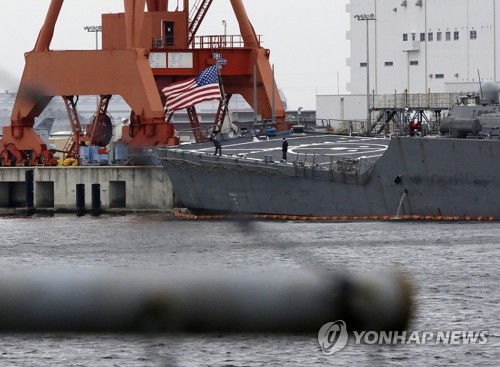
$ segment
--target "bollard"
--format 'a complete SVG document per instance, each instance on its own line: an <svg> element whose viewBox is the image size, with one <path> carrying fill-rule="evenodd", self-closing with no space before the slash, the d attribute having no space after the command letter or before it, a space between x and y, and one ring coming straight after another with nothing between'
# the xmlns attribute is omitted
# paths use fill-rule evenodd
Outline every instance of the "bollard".
<svg viewBox="0 0 500 367"><path fill-rule="evenodd" d="M92 184L91 191L92 196L91 215L95 216L99 216L101 213L101 201L100 188L100 184L94 183L96 184Z"/></svg>
<svg viewBox="0 0 500 367"><path fill-rule="evenodd" d="M27 216L31 216L33 215L35 211L34 204L34 170L27 170L25 173L25 177L26 199L26 214Z"/></svg>
<svg viewBox="0 0 500 367"><path fill-rule="evenodd" d="M85 215L85 185L83 184L76 184L76 202L77 216L81 216Z"/></svg>

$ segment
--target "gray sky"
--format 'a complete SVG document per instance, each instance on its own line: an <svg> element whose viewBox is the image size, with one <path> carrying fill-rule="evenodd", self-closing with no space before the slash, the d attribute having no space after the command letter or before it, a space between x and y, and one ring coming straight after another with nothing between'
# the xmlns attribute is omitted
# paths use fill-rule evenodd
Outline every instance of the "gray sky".
<svg viewBox="0 0 500 367"><path fill-rule="evenodd" d="M349 17L345 10L346 0L244 0L247 11L257 33L263 37L263 46L271 50L271 62L275 65L276 81L287 97L289 108L315 109L315 94L328 94L345 93L345 85L349 77L345 59L349 56L349 43L344 39L349 26ZM0 60L0 90L17 90L24 65L24 52L32 50L51 0L17 0L8 2L4 0L0 14L0 22L3 32L0 42L3 57ZM123 0L66 0L59 18L54 39L51 46L52 50L77 49L95 49L95 34L83 30L84 25L100 25L100 13L123 12ZM222 19L227 21L227 34L240 34L229 0L215 0L197 34L223 34ZM337 74L341 82L337 83ZM176 1L171 1L175 7Z"/></svg>

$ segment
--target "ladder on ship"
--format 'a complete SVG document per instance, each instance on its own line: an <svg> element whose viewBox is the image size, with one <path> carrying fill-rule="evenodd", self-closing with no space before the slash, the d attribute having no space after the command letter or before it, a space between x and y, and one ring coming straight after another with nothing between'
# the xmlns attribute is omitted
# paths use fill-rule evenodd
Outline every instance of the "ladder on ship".
<svg viewBox="0 0 500 367"><path fill-rule="evenodd" d="M396 126L404 120L404 110L385 110L380 112L371 126L371 130L370 130L372 134L379 134L383 133L387 135L391 132L391 125Z"/></svg>
<svg viewBox="0 0 500 367"><path fill-rule="evenodd" d="M189 45L193 42L200 25L213 1L214 0L197 0L190 11L189 18Z"/></svg>

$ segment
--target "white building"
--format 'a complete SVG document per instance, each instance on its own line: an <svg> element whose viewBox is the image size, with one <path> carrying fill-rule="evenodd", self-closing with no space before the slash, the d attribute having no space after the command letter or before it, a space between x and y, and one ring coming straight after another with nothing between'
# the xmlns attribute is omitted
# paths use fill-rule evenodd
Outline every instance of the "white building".
<svg viewBox="0 0 500 367"><path fill-rule="evenodd" d="M346 9L351 17L351 30L346 34L351 43L351 54L347 62L351 70L351 82L346 86L352 96L330 96L333 105L340 105L340 97L345 100L354 99L363 105L350 117L348 111L343 111L344 118L366 118L366 99L361 97L367 93L367 44L369 48L369 91L377 95L400 93L446 93L478 90L478 71L482 81L498 81L500 68L500 0L351 0ZM333 118L340 118L341 111L333 108L328 111L322 109L326 96L318 96L318 117L325 118L327 113ZM374 14L375 20L358 20L355 15ZM369 42L367 42L367 27L368 26Z"/></svg>

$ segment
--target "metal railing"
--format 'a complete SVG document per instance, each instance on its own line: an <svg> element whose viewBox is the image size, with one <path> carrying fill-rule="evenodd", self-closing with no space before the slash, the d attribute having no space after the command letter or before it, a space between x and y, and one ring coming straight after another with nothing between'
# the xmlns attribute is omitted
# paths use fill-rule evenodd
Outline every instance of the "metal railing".
<svg viewBox="0 0 500 367"><path fill-rule="evenodd" d="M400 94L394 93L395 94L373 95L371 99L372 104L369 108L378 109L403 109L407 108L412 109L448 109L455 105L457 100L458 94L454 93L432 93L414 94L404 93Z"/></svg>
<svg viewBox="0 0 500 367"><path fill-rule="evenodd" d="M316 119L316 125L313 130L320 131L331 132L336 134L357 135L361 135L366 134L368 128L368 124L366 120L351 120L329 119Z"/></svg>
<svg viewBox="0 0 500 367"><path fill-rule="evenodd" d="M195 37L194 41L193 48L204 49L230 48L245 48L245 42L243 36L239 35L205 35L201 36ZM261 43L261 36L257 36L259 43Z"/></svg>
<svg viewBox="0 0 500 367"><path fill-rule="evenodd" d="M236 48L245 48L245 43L244 38L240 35L206 35L195 37L191 46L192 48L199 49L213 49ZM174 41L173 37L169 36L170 37L156 37L152 38L152 43L151 47L154 49L166 49L174 46ZM261 42L261 36L257 36L260 45Z"/></svg>
<svg viewBox="0 0 500 367"><path fill-rule="evenodd" d="M153 153L157 159L176 165L185 165L210 170L216 169L233 170L271 175L308 178L320 180L358 184L366 182L375 166L377 158L355 157L346 157L318 154L304 154L300 153L290 154L287 162L266 155L263 160L248 159L242 154L218 156L214 156L208 151L203 154L176 149L156 148Z"/></svg>

